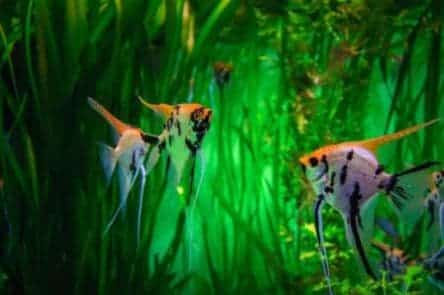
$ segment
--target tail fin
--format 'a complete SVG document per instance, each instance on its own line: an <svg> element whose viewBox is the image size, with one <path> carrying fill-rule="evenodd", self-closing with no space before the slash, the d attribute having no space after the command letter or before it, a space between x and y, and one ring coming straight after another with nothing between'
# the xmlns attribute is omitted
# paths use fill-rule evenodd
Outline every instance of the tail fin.
<svg viewBox="0 0 444 295"><path fill-rule="evenodd" d="M138 96L139 101L146 107L159 114L165 119L169 118L171 114L174 110L174 106L166 104L153 104L149 103L142 98L143 97Z"/></svg>
<svg viewBox="0 0 444 295"><path fill-rule="evenodd" d="M428 187L428 174L427 169L435 165L439 164L439 162L427 162L393 175L386 187L386 191L391 197L391 199L399 211L402 223L405 225L407 230L412 229L422 215L424 208L424 197Z"/></svg>
<svg viewBox="0 0 444 295"><path fill-rule="evenodd" d="M101 115L104 119L108 121L108 122L112 127L116 129L116 130L119 134L120 135L125 131L131 128L130 126L124 123L118 119L113 115L105 108L97 102L92 98L88 96L88 102L91 107Z"/></svg>
<svg viewBox="0 0 444 295"><path fill-rule="evenodd" d="M105 175L107 183L108 185L110 181L117 162L117 158L115 155L113 148L109 146L99 142L99 146L100 152L99 151L100 158Z"/></svg>
<svg viewBox="0 0 444 295"><path fill-rule="evenodd" d="M371 151L376 152L377 148L382 145L402 138L408 135L418 132L418 131L431 125L437 123L440 119L435 119L425 123L410 127L394 133L358 142L357 144Z"/></svg>

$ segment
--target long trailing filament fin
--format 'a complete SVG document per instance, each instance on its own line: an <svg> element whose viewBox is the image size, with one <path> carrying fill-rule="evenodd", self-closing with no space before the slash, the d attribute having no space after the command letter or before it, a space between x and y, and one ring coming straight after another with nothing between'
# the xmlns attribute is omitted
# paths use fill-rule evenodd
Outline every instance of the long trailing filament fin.
<svg viewBox="0 0 444 295"><path fill-rule="evenodd" d="M149 103L142 98L143 97L138 96L139 101L146 107L159 114L165 119L169 118L174 110L174 106L166 104L153 104Z"/></svg>
<svg viewBox="0 0 444 295"><path fill-rule="evenodd" d="M330 295L334 294L333 293L331 282L330 272L329 268L328 259L324 242L323 232L323 228L322 213L321 211L324 204L325 203L323 195L320 195L315 205L314 210L315 224L316 234L318 242L319 251L321 256L321 260L324 274L327 284Z"/></svg>
<svg viewBox="0 0 444 295"><path fill-rule="evenodd" d="M92 98L88 96L88 102L91 107L96 111L114 128L115 128L119 135L120 135L125 131L132 128L130 126L124 123L118 119L113 115L104 107Z"/></svg>
<svg viewBox="0 0 444 295"><path fill-rule="evenodd" d="M430 121L410 127L391 134L385 135L371 139L360 141L355 143L365 148L374 152L378 149L378 147L382 145L399 139L411 134L418 132L418 131L431 125L436 123L441 119L435 119Z"/></svg>

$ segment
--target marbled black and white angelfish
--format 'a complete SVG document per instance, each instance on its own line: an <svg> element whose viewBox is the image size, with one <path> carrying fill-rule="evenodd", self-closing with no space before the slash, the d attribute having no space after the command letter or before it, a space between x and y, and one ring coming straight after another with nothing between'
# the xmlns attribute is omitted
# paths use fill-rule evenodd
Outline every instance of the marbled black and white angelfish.
<svg viewBox="0 0 444 295"><path fill-rule="evenodd" d="M306 176L312 185L317 195L317 200L314 209L316 232L320 250L324 272L331 292L330 276L327 257L323 241L323 228L321 209L325 202L333 206L343 217L349 242L356 249L366 271L371 277L376 278L365 254L364 247L361 241L358 226L362 231L361 210L368 200L380 192L387 194L396 206L400 207L403 201L411 196L411 190L414 185L406 183L403 178L408 175L413 175L428 168L437 162L427 162L399 173L392 174L386 173L376 158L375 154L378 147L386 143L396 140L413 133L438 121L434 120L395 133L367 140L347 142L325 146L301 157L299 161Z"/></svg>
<svg viewBox="0 0 444 295"><path fill-rule="evenodd" d="M164 104L151 104L139 97L140 102L148 108L159 114L163 117L165 122L163 130L159 136L159 142L149 159L147 168L148 172L154 166L163 150L167 151L169 159L174 168L176 177L175 183L178 184L180 182L185 164L191 157L193 161L196 155L200 149L204 138L210 127L212 115L212 110L197 103L187 103L174 105ZM193 162L192 173L192 178L194 175L194 164Z"/></svg>
<svg viewBox="0 0 444 295"><path fill-rule="evenodd" d="M157 145L159 141L159 137L147 133L136 127L131 126L123 122L110 113L107 109L91 98L88 98L89 105L96 111L111 125L118 135L118 142L114 148L104 144L100 144L101 148L100 155L101 160L108 184L117 165L118 173L120 196L120 203L109 223L107 225L104 232L106 234L114 222L120 211L125 206L128 195L134 182L139 174L141 175L141 186L139 194L139 207L137 229L137 241L139 241L140 229L140 221L143 193L144 189L146 172L143 164L145 157L148 153L151 147Z"/></svg>

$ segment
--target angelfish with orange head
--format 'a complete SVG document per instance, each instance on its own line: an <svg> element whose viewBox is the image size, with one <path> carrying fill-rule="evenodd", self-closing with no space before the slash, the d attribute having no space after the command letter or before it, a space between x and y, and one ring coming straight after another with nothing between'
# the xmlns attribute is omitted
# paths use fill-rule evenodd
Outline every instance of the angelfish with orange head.
<svg viewBox="0 0 444 295"><path fill-rule="evenodd" d="M437 163L433 162L428 162L395 174L386 173L376 158L375 153L379 146L411 134L438 121L434 120L395 133L367 140L341 143L322 147L299 159L300 164L306 176L314 188L317 198L314 209L316 232L325 276L331 293L330 275L326 253L323 241L323 225L321 211L325 201L338 210L343 217L349 242L356 249L366 271L371 277L376 278L365 254L364 247L361 241L359 228L363 229L361 218L361 209L372 197L381 192L389 196L395 205L400 208L402 204L415 194L414 186L402 179L409 174L413 176Z"/></svg>
<svg viewBox="0 0 444 295"><path fill-rule="evenodd" d="M164 120L164 128L162 132L159 136L159 142L153 150L148 161L148 171L155 165L162 151L166 150L169 160L174 168L176 181L172 182L176 185L180 182L185 165L190 157L192 161L190 183L190 191L189 195L191 195L194 181L194 176L196 156L200 154L201 164L200 179L197 184L193 201L190 208L188 222L189 241L188 254L188 265L190 269L192 264L193 234L193 214L197 201L201 184L203 179L204 171L203 157L200 152L202 143L210 127L212 115L212 110L197 103L192 103L172 105L164 104L151 104L139 97L140 102L148 108L161 115ZM190 202L189 198L186 202Z"/></svg>
<svg viewBox="0 0 444 295"><path fill-rule="evenodd" d="M212 110L197 103L179 104L175 105L163 104L151 104L139 97L140 102L145 106L163 117L164 121L164 128L159 137L159 143L155 148L148 162L148 171L154 166L163 150L166 150L176 173L176 184L180 182L183 170L187 161L190 157L194 159L201 147L204 138L210 127L212 115ZM192 172L194 174L194 167Z"/></svg>
<svg viewBox="0 0 444 295"><path fill-rule="evenodd" d="M114 148L104 144L101 144L100 156L108 184L112 176L116 166L118 166L118 172L120 195L120 203L113 216L104 231L105 235L114 222L120 211L124 207L133 183L140 172L141 178L141 186L139 194L139 202L137 230L137 241L139 241L140 231L140 220L143 197L143 193L146 173L144 165L144 160L151 147L157 145L160 137L146 133L140 129L129 125L123 122L110 113L107 109L91 98L88 98L89 105L103 117L113 128L117 133L119 137L117 144Z"/></svg>

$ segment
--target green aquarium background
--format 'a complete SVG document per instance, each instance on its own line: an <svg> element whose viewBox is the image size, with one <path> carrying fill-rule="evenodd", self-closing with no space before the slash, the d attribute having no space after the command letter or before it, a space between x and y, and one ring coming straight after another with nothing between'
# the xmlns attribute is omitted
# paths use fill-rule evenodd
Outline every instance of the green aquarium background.
<svg viewBox="0 0 444 295"><path fill-rule="evenodd" d="M0 209L0 294L327 294L314 229L313 206L315 198L298 164L299 157L325 144L378 136L444 115L443 38L444 4L442 0L285 0L281 1L253 0L0 0ZM138 95L153 103L197 102L213 109L212 125L202 145L203 157L196 159L195 187L202 178L198 195L190 193L191 160L178 187L173 184L164 154L148 177L144 195L141 243L136 243L138 185L131 191L126 209L106 235L102 233L119 202L117 178L107 187L99 159L98 141L113 145L115 138L107 123L88 106L87 97L92 97L123 121L154 134L162 132L162 119L138 102ZM376 282L368 278L346 240L342 218L326 205L324 212L325 236L335 292L339 294L439 294L440 290L429 282L427 273L420 267L411 267L406 274L393 281L383 279ZM382 148L377 155L392 173L429 160L443 161L443 127L441 123ZM423 221L413 235L412 255L422 255L433 237L428 234ZM374 214L388 217L402 230L402 223L385 196L379 196ZM377 266L380 255L367 244L373 266ZM226 66L227 75L220 81L214 64ZM391 240L375 228L374 238L389 244Z"/></svg>

